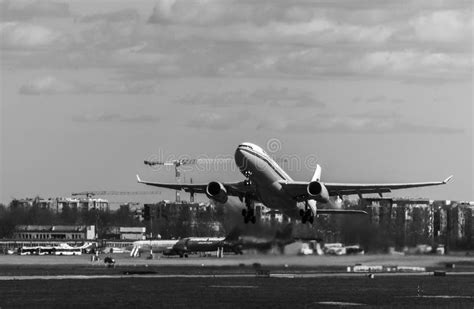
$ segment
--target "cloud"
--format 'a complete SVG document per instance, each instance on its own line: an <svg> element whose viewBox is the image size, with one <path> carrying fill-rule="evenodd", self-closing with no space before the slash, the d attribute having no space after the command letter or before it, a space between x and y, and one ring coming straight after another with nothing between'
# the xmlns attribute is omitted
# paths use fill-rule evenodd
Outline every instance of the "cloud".
<svg viewBox="0 0 474 309"><path fill-rule="evenodd" d="M261 88L251 91L239 90L227 91L219 93L194 93L190 95L184 96L176 100L177 103L189 105L204 105L216 107L230 107L239 105L262 106L267 105L273 107L323 107L326 105L312 96L309 92L296 89L282 88L268 87L266 88Z"/></svg>
<svg viewBox="0 0 474 309"><path fill-rule="evenodd" d="M55 94L75 92L77 91L76 85L66 82L59 80L53 76L44 76L33 80L21 86L19 90L19 94L30 95Z"/></svg>
<svg viewBox="0 0 474 309"><path fill-rule="evenodd" d="M136 115L126 115L115 113L102 113L98 114L87 114L75 116L73 117L73 121L78 122L90 123L99 122L109 122L114 123L112 122L129 123L156 123L160 121L159 117L153 115L145 114L147 115L142 114Z"/></svg>
<svg viewBox="0 0 474 309"><path fill-rule="evenodd" d="M358 96L353 98L351 102L358 103L370 103L368 104L377 103L381 103L398 104L404 102L404 100L400 98L391 98L387 96L383 95L377 95L373 96L367 97L362 97Z"/></svg>
<svg viewBox="0 0 474 309"><path fill-rule="evenodd" d="M180 36L210 38L223 41L236 40L252 42L285 43L285 42L310 44L341 41L358 42L382 43L390 37L393 31L388 27L380 25L373 25L369 26L345 23L340 20L336 21L324 15L324 11L318 10L317 5L311 6L300 3L288 3L280 2L276 4L270 1L247 2L237 1L205 1L193 2L179 0L175 1L160 1L154 9L148 22L164 26L174 26L176 30L180 31ZM194 26L186 29L182 26Z"/></svg>
<svg viewBox="0 0 474 309"><path fill-rule="evenodd" d="M257 20L261 23L275 18L275 15L281 15L281 8L277 6L270 7L266 1L262 1L254 3L247 3L243 1L238 2L231 0L218 1L220 0L197 1L167 0L158 1L148 22L160 24L183 24L206 25L215 25Z"/></svg>
<svg viewBox="0 0 474 309"><path fill-rule="evenodd" d="M369 52L362 57L352 62L351 66L354 72L370 74L385 74L389 76L404 76L447 79L465 77L471 76L473 67L473 60L472 55L466 54L454 54L440 53L422 52L414 50L405 50L401 51L381 51Z"/></svg>
<svg viewBox="0 0 474 309"><path fill-rule="evenodd" d="M275 130L284 131L290 133L305 133L309 134L320 133L363 134L430 134L434 133L441 134L452 134L463 133L462 129L437 125L425 124L420 121L415 123L406 120L396 113L382 113L377 113L351 114L345 115L341 114L323 113L313 115L309 118L274 122L266 119L259 122L257 126L257 130Z"/></svg>
<svg viewBox="0 0 474 309"><path fill-rule="evenodd" d="M134 94L149 94L155 92L155 84L138 82L134 83L124 83L120 82L116 83L100 83L82 82L67 80L61 80L54 76L47 75L36 78L26 83L19 88L19 93L25 95L40 95L71 94L98 94L111 93Z"/></svg>
<svg viewBox="0 0 474 309"><path fill-rule="evenodd" d="M71 15L69 9L69 4L64 2L43 0L5 0L0 3L0 9L2 12L2 19L11 20L27 20L35 18L59 18L68 17Z"/></svg>
<svg viewBox="0 0 474 309"><path fill-rule="evenodd" d="M245 121L250 115L248 111L243 111L232 113L219 113L212 111L204 111L196 115L190 115L193 117L185 124L189 127L198 129L221 130L237 129L241 127Z"/></svg>
<svg viewBox="0 0 474 309"><path fill-rule="evenodd" d="M409 23L413 28L417 38L422 41L429 41L445 43L453 43L473 40L474 22L474 18L471 10L466 10L462 11L458 10L441 10L422 14L412 19Z"/></svg>
<svg viewBox="0 0 474 309"><path fill-rule="evenodd" d="M461 1L452 5L439 1L430 2L414 0L407 3L375 3L363 0L334 2L328 1L248 1L218 0L196 1L159 1L150 16L149 23L142 20L135 9L125 9L84 16L76 23L59 28L52 22L47 26L17 23L11 23L1 28L2 48L7 50L4 59L7 63L29 68L101 68L113 71L119 78L129 81L145 80L150 82L162 77L201 76L269 78L372 78L430 80L460 80L470 77L473 67L471 44L472 40L472 17L469 13L470 3ZM29 53L8 52L10 48L23 49Z"/></svg>
<svg viewBox="0 0 474 309"><path fill-rule="evenodd" d="M172 36L182 41L199 40L216 44L209 44L207 52L215 62L206 73L232 77L254 76L261 77L296 77L305 78L343 76L359 76L396 78L403 77L450 79L463 79L472 68L472 58L468 42L472 42L472 16L469 2L464 1L454 4L448 4L442 1L412 1L402 4L393 3L383 4L356 0L357 5L348 1L311 3L306 1L286 2L199 1L191 4L183 0L170 1L159 1L148 22L159 25L154 29L168 40ZM241 54L225 51L229 57L225 58L216 46L228 43L235 44L234 49L241 50ZM184 53L183 58L196 56ZM200 67L194 67L199 73L203 73ZM178 62L177 67L184 63Z"/></svg>
<svg viewBox="0 0 474 309"><path fill-rule="evenodd" d="M26 48L31 49L49 47L56 43L62 38L62 34L59 32L43 26L24 23L8 22L0 23L0 37L2 44L2 48L10 48L14 49L19 48Z"/></svg>
<svg viewBox="0 0 474 309"><path fill-rule="evenodd" d="M255 90L255 91L249 95L256 100L266 103L274 107L323 107L326 105L324 103L317 99L310 93L306 91L302 90L286 88L279 88L269 87Z"/></svg>
<svg viewBox="0 0 474 309"><path fill-rule="evenodd" d="M140 17L136 9L123 9L118 11L88 15L82 17L78 20L83 23L100 22L107 22L112 23L121 22L138 21Z"/></svg>

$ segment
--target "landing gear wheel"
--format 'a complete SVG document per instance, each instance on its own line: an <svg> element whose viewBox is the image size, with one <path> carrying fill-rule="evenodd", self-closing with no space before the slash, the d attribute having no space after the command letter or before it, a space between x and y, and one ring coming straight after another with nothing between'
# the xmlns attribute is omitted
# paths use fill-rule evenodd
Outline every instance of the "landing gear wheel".
<svg viewBox="0 0 474 309"><path fill-rule="evenodd" d="M243 209L242 211L242 215L244 218L244 223L247 224L248 222L252 222L254 225L256 222L255 211L252 206L253 206L252 199L251 201L250 197L246 196L245 199L246 209Z"/></svg>
<svg viewBox="0 0 474 309"><path fill-rule="evenodd" d="M309 222L311 224L313 224L314 220L314 216L312 211L308 204L307 200L305 204L305 209L300 209L299 214L300 214L302 223L304 224L307 222Z"/></svg>
<svg viewBox="0 0 474 309"><path fill-rule="evenodd" d="M255 216L254 213L254 209L250 209L247 213L247 215L251 218Z"/></svg>

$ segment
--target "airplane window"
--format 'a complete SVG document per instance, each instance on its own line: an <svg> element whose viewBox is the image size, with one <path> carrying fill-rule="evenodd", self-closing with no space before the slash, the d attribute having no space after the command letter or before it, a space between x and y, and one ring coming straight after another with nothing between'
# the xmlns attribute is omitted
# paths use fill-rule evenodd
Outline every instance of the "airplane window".
<svg viewBox="0 0 474 309"><path fill-rule="evenodd" d="M243 147L248 148L253 150L253 148L251 146L243 144L242 144L238 147Z"/></svg>

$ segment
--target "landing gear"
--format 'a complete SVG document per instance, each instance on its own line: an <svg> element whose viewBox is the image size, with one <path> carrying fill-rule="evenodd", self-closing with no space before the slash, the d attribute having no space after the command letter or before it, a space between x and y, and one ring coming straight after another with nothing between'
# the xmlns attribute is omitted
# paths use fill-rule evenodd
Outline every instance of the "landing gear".
<svg viewBox="0 0 474 309"><path fill-rule="evenodd" d="M314 220L314 215L310 207L309 206L307 200L305 203L305 209L300 209L300 212L301 220L303 224L307 222L308 222L311 224L313 224Z"/></svg>
<svg viewBox="0 0 474 309"><path fill-rule="evenodd" d="M244 186L252 186L252 181L250 179L251 174L252 176L251 172L247 171L244 174L246 178L246 180L244 180Z"/></svg>
<svg viewBox="0 0 474 309"><path fill-rule="evenodd" d="M245 199L246 209L243 209L242 211L242 215L244 218L244 223L246 224L250 222L252 222L254 225L256 222L255 209L254 209L252 201L249 197L245 197Z"/></svg>

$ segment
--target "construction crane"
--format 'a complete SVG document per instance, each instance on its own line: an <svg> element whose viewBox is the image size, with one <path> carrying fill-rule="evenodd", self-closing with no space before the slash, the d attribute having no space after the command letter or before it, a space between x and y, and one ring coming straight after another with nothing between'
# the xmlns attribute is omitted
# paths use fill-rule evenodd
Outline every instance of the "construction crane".
<svg viewBox="0 0 474 309"><path fill-rule="evenodd" d="M204 158L200 159L179 159L167 161L155 161L145 160L143 164L150 166L160 165L165 166L174 166L175 170L175 175L176 181L179 185L181 182L181 172L179 167L185 165L194 165L215 162L233 162L232 158ZM176 189L176 202L180 202L180 191ZM190 202L194 202L194 193L190 192ZM192 177L191 182L192 184Z"/></svg>
<svg viewBox="0 0 474 309"><path fill-rule="evenodd" d="M157 165L168 166L174 166L175 168L175 176L177 180L180 178L181 174L179 168L180 166L185 165L195 165L199 162L198 161L197 159L179 159L181 160L161 161L153 161L145 160L144 163L146 165L153 166Z"/></svg>
<svg viewBox="0 0 474 309"><path fill-rule="evenodd" d="M153 166L157 165L168 166L174 166L175 170L175 175L176 181L179 185L181 182L181 172L179 168L180 166L185 165L195 165L198 163L198 159L179 159L181 160L161 161L151 161L145 160L144 163L146 165ZM175 199L177 203L180 202L180 191L176 189L175 194ZM190 197L190 201L193 202L194 198L194 197L193 193Z"/></svg>

